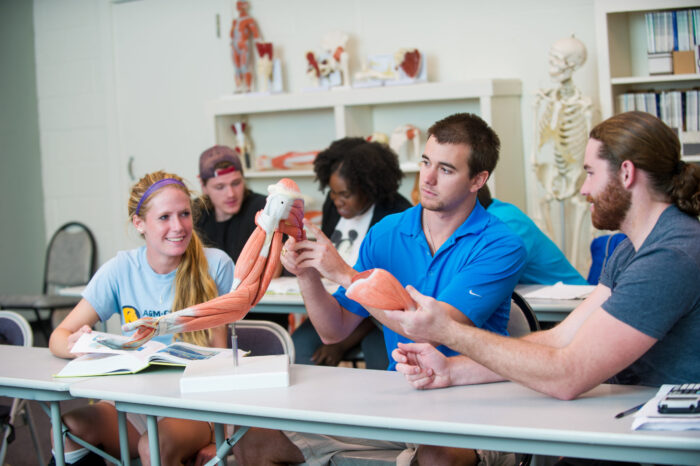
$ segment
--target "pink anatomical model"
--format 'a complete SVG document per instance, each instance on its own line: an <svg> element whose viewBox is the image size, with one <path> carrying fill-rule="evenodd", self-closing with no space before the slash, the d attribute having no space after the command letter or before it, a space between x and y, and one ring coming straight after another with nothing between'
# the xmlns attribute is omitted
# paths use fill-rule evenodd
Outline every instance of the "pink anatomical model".
<svg viewBox="0 0 700 466"><path fill-rule="evenodd" d="M253 39L258 39L260 35L254 19L248 15L247 9L249 5L247 1L237 1L236 6L238 13L238 17L233 20L230 34L232 51L235 70L235 79L238 92L249 92L251 88L253 73L249 67L252 62L252 56L250 48L250 41Z"/></svg>
<svg viewBox="0 0 700 466"><path fill-rule="evenodd" d="M319 151L314 151L300 152L292 151L274 157L263 155L258 156L256 160L256 168L259 170L268 170L275 169L279 170L298 169L306 168L313 165L315 159Z"/></svg>
<svg viewBox="0 0 700 466"><path fill-rule="evenodd" d="M412 310L416 308L416 304L405 289L394 276L387 271L383 269L376 268L367 270L356 275L352 278L352 283L348 288L346 292L346 296L366 307L371 307L384 310Z"/></svg>
<svg viewBox="0 0 700 466"><path fill-rule="evenodd" d="M156 318L142 318L121 328L126 332L136 330L131 339L121 347L125 349L136 348L157 335L187 332L210 328L240 320L257 304L265 292L280 261L283 233L293 237L298 241L305 239L303 227L304 203L297 184L293 180L285 178L267 188L269 193L264 209L258 212L255 220L257 227L246 243L235 265L233 282L231 292L206 302Z"/></svg>

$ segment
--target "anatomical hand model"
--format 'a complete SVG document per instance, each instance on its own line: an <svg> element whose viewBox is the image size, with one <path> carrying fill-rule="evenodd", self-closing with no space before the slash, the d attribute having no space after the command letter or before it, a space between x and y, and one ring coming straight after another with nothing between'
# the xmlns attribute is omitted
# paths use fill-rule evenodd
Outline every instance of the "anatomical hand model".
<svg viewBox="0 0 700 466"><path fill-rule="evenodd" d="M125 331L136 330L131 340L123 345L124 349L136 348L157 335L195 331L214 327L240 320L257 304L264 294L279 264L283 233L291 236L300 241L306 239L303 227L304 203L297 184L292 180L286 178L267 188L269 193L264 209L257 213L255 222L257 226L245 245L239 257L234 270L234 279L231 292L206 302L156 318L142 318L121 328Z"/></svg>

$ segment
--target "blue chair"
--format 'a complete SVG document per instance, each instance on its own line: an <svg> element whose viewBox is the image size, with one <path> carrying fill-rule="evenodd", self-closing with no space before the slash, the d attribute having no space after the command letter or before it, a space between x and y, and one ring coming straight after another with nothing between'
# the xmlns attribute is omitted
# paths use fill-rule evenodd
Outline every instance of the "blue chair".
<svg viewBox="0 0 700 466"><path fill-rule="evenodd" d="M592 285L598 284L599 279L605 265L615 249L627 236L622 233L618 233L614 234L603 235L596 238L592 241L590 248L591 252L592 262L587 279L588 283Z"/></svg>

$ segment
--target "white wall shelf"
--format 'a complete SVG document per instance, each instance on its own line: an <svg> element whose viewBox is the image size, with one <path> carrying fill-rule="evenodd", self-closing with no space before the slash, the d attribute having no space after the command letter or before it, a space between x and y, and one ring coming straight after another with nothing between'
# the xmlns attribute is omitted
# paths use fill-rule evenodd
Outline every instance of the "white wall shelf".
<svg viewBox="0 0 700 466"><path fill-rule="evenodd" d="M612 78L609 82L613 85L638 84L653 84L676 83L683 83L687 81L691 82L692 85L696 85L700 84L700 74L681 74L677 75L668 75L646 76L625 77L619 78Z"/></svg>
<svg viewBox="0 0 700 466"><path fill-rule="evenodd" d="M480 116L491 125L501 138L501 159L494 175L493 188L498 197L516 204L525 209L525 182L523 172L522 130L520 117L521 81L514 79L476 79L462 82L442 83L425 83L412 85L354 89L338 89L273 95L235 95L223 96L208 103L207 107L216 143L235 146L235 136L230 128L235 121L248 121L248 134L253 143L252 159L259 155L273 156L293 151L300 152L325 149L333 140L349 136L365 137L377 131L390 135L395 128L408 123L420 128L423 143L428 127L436 121L456 112L470 112ZM257 171L250 169L245 172L256 190L264 190L264 181L281 177L314 178L311 170L283 170ZM413 185L413 173L417 172L417 160L402 160L402 169L411 181L402 183L401 193L407 196ZM316 188L305 188L317 192Z"/></svg>

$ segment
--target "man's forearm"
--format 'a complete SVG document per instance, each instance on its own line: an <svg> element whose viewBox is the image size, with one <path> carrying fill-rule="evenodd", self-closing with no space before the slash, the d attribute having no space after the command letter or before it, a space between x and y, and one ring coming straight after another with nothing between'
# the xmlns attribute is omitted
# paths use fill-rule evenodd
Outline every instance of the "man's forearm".
<svg viewBox="0 0 700 466"><path fill-rule="evenodd" d="M463 355L460 355L449 358L449 370L451 385L466 385L495 382L508 380L482 365Z"/></svg>
<svg viewBox="0 0 700 466"><path fill-rule="evenodd" d="M347 330L346 319L344 314L349 312L342 308L336 299L327 291L322 282L320 274L314 269L310 269L297 276L300 289L308 315L311 320L314 327L325 344L331 344L342 340L347 337L354 328Z"/></svg>
<svg viewBox="0 0 700 466"><path fill-rule="evenodd" d="M581 392L569 391L577 377L577 368L561 349L544 344L540 341L528 341L528 337L520 338L509 338L486 331L454 322L450 327L443 343L458 352L467 356L487 370L492 370L502 378L520 383L543 393L560 398L569 399ZM535 337L530 340L540 340ZM483 371L482 376L488 374Z"/></svg>

